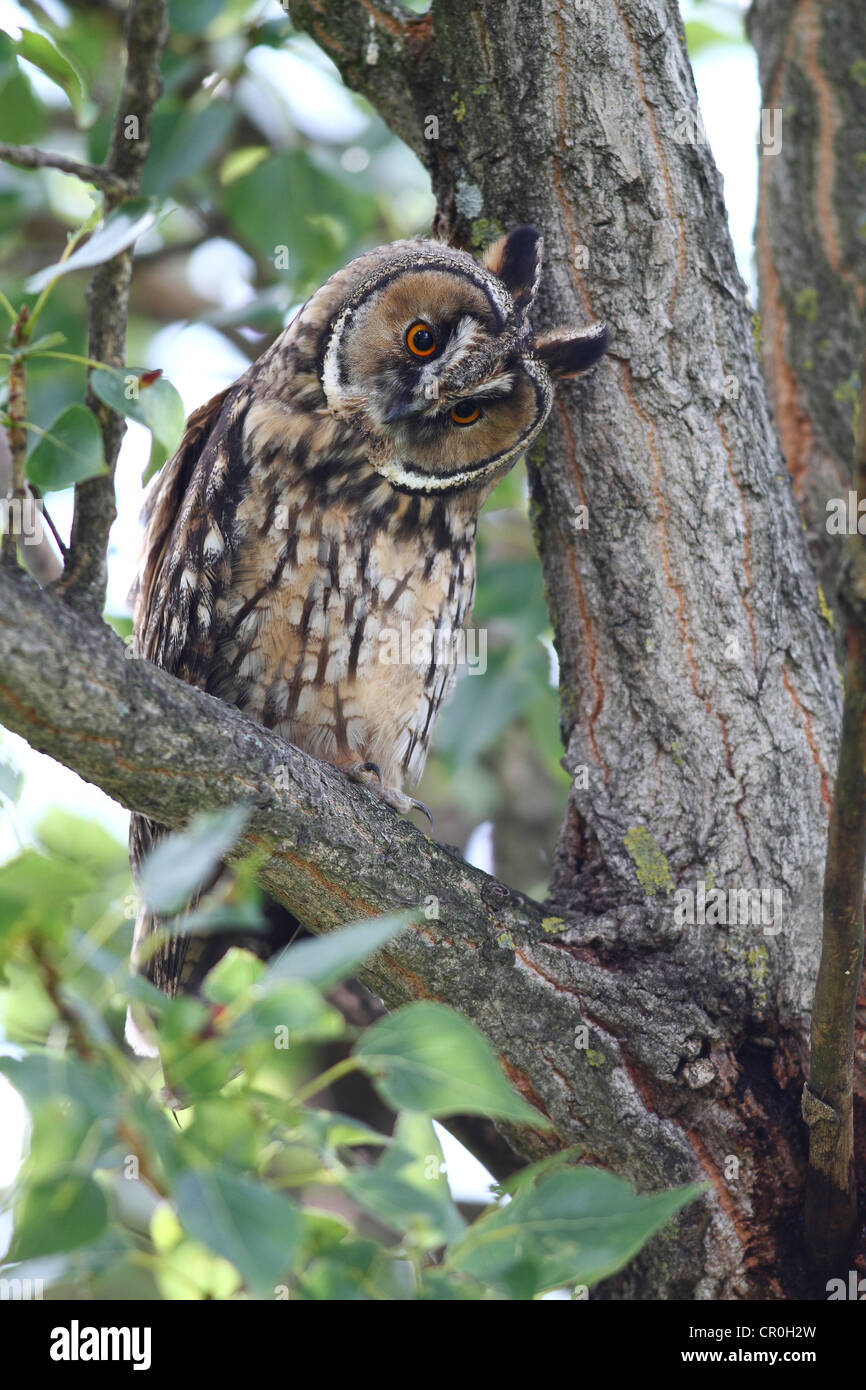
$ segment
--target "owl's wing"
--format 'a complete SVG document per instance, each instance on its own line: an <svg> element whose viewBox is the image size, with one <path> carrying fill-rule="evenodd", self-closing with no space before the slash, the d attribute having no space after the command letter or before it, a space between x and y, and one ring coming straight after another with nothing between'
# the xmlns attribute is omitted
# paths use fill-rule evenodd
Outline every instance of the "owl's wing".
<svg viewBox="0 0 866 1390"><path fill-rule="evenodd" d="M241 429L250 394L244 378L192 414L180 448L161 473L146 505L143 564L133 597L133 624L135 652L192 684L205 688L215 637L214 612L231 581L233 520L247 468L243 456Z"/></svg>
<svg viewBox="0 0 866 1390"><path fill-rule="evenodd" d="M231 583L234 515L247 471L240 434L249 399L248 378L243 379L213 398L190 417L181 446L163 470L147 502L143 563L132 597L134 652L191 684L205 689L213 661L219 606ZM196 964L188 935L171 936L144 962L141 949L157 924L149 911L141 908L136 925L132 957L160 989L172 995ZM130 829L130 853L133 872L166 832L144 816L132 815Z"/></svg>

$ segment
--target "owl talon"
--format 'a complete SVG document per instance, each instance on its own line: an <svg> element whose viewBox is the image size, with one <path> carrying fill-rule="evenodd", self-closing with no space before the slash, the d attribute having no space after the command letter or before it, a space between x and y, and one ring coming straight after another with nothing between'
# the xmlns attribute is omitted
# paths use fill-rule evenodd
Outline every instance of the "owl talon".
<svg viewBox="0 0 866 1390"><path fill-rule="evenodd" d="M410 797L400 790L384 783L379 766L375 762L368 761L363 763L356 763L342 769L350 781L365 786L376 795L387 805L401 815L405 815L414 809L422 812L430 822L431 830L434 826L433 816L428 807L422 802Z"/></svg>
<svg viewBox="0 0 866 1390"><path fill-rule="evenodd" d="M434 829L434 819L432 814L427 806L419 800L412 799L412 808L422 812L428 819L430 824L431 830Z"/></svg>
<svg viewBox="0 0 866 1390"><path fill-rule="evenodd" d="M422 802L410 797L398 789L384 785L373 789L385 803L400 814L406 815L413 810L418 810L426 816L430 823L431 829L435 827L432 814L427 806Z"/></svg>
<svg viewBox="0 0 866 1390"><path fill-rule="evenodd" d="M366 786L370 786L374 777L382 784L381 770L375 762L367 761L362 763L356 763L344 768L345 774L350 781Z"/></svg>

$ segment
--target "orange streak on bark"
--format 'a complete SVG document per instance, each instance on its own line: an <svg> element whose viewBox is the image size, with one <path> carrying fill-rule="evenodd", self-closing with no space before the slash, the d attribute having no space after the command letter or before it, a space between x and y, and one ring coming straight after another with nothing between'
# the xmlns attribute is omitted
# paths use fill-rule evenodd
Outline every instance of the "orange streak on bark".
<svg viewBox="0 0 866 1390"><path fill-rule="evenodd" d="M565 37L559 0L554 15L558 43L555 53L557 73L557 147L553 154L553 184L559 202L562 208L570 247L570 265L573 278L579 292L585 312L590 319L595 317L587 290L576 272L576 257L580 244L575 231L570 203L564 188L562 173L562 160L565 148L566 113L565 72L563 60Z"/></svg>
<svg viewBox="0 0 866 1390"><path fill-rule="evenodd" d="M860 309L864 309L864 285L858 282L845 262L835 204L835 177L836 169L835 138L841 122L840 114L833 86L821 65L818 49L822 36L821 18L813 0L804 0L791 23L801 40L800 55L815 98L818 121L818 132L813 164L816 171L814 194L816 218L828 264L852 289Z"/></svg>
<svg viewBox="0 0 866 1390"><path fill-rule="evenodd" d="M389 969L406 984L410 993L414 998L431 1000L435 1002L443 1002L440 997L428 991L420 977L399 964L383 950L382 957L387 963Z"/></svg>
<svg viewBox="0 0 866 1390"><path fill-rule="evenodd" d="M500 1055L500 1062L508 1078L512 1084L528 1102L541 1112L545 1117L549 1118L548 1112L543 1102L534 1090L528 1077L521 1071Z"/></svg>
<svg viewBox="0 0 866 1390"><path fill-rule="evenodd" d="M610 776L610 769L602 757L597 743L595 726L604 704L605 693L603 684L598 674L598 643L595 625L589 614L582 583L576 561L571 538L563 536L563 547L568 556L569 568L585 639L589 678L594 697L593 707L588 720L588 735L595 759L604 770L604 778L606 785ZM582 506L587 504L585 491L576 456L575 440L568 416L560 401L556 398L557 412L568 444L569 458Z"/></svg>
<svg viewBox="0 0 866 1390"><path fill-rule="evenodd" d="M686 253L686 242L681 215L677 212L667 165L657 130L652 105L647 98L639 62L639 48L634 40L629 22L622 10L619 0L613 0L630 49L639 99L646 113L651 139L655 149L659 168L663 181L666 201L671 221L676 227L678 244L677 267L668 307L668 317L671 322L680 280L682 276Z"/></svg>
<svg viewBox="0 0 866 1390"><path fill-rule="evenodd" d="M716 420L726 457L727 470L732 483L738 494L743 525L743 567L748 590L742 595L742 602L747 615L750 631L754 663L756 671L758 666L757 643L753 609L748 595L752 588L750 533L748 517L743 490L738 481L733 469L731 453L725 428L718 414Z"/></svg>
<svg viewBox="0 0 866 1390"><path fill-rule="evenodd" d="M812 723L810 716L796 692L787 669L783 664L782 671L783 681L786 688L796 709L801 715L803 719L805 736L814 762L819 771L821 778L821 793L822 801L829 813L832 807L832 797L829 780L821 761L814 735Z"/></svg>
<svg viewBox="0 0 866 1390"><path fill-rule="evenodd" d="M595 725L604 703L604 688L597 674L597 663L598 647L594 625L590 619L582 585L574 554L566 540L570 573L577 601L580 618L585 636L589 678L594 692L594 704L587 723L587 732L596 762L604 769L604 780L606 785L610 776L610 768L601 755L596 738Z"/></svg>
<svg viewBox="0 0 866 1390"><path fill-rule="evenodd" d="M653 466L652 486L653 494L659 514L660 549L665 579L676 600L678 630L689 668L692 687L696 698L700 699L698 688L698 672L694 654L692 639L688 629L686 599L681 587L677 584L672 571L667 525L669 516L668 505L661 489L662 467L655 440L655 425L636 403L629 379L627 362L620 363L624 391L631 407L644 426L648 449Z"/></svg>

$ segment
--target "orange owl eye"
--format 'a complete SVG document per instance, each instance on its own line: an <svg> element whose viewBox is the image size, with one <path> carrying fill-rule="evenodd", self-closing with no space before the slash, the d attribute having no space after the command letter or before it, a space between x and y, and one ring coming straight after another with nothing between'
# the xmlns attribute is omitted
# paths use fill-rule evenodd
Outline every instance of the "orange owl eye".
<svg viewBox="0 0 866 1390"><path fill-rule="evenodd" d="M480 408L468 400L457 403L451 410L451 417L454 422L459 425L468 425L473 423L480 417L481 413Z"/></svg>
<svg viewBox="0 0 866 1390"><path fill-rule="evenodd" d="M429 324L423 321L418 321L411 325L406 334L406 344L410 351L414 355L421 357L429 357L435 352L437 344L435 335Z"/></svg>

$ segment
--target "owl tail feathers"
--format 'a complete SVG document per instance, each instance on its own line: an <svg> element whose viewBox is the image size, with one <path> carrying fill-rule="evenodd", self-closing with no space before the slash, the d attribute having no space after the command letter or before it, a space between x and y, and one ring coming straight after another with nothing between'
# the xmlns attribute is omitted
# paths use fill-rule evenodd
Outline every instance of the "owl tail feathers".
<svg viewBox="0 0 866 1390"><path fill-rule="evenodd" d="M159 1055L153 1022L148 1010L142 1003L131 1002L128 1006L126 1015L125 1032L126 1041L136 1054L142 1057L157 1058ZM142 906L136 920L130 966L131 974L136 975L146 973L146 965L142 962L141 952L142 944L147 941L155 926L154 917Z"/></svg>

